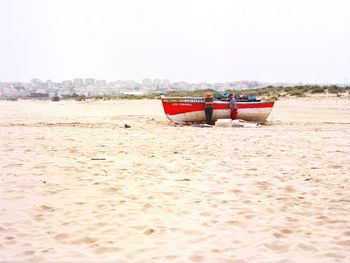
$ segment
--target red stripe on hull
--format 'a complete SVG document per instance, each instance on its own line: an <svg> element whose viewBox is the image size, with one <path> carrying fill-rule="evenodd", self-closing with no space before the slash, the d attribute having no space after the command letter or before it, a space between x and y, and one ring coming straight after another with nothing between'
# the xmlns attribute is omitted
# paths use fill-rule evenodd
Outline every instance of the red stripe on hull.
<svg viewBox="0 0 350 263"><path fill-rule="evenodd" d="M204 111L204 102L196 101L192 102L183 100L162 100L163 107L166 114L171 115L181 114L186 113L200 111ZM267 101L265 102L238 102L237 104L237 108L239 109L256 108L272 108L274 104L274 101ZM223 102L215 103L215 100L213 106L214 110L227 109L229 109L229 103L227 102Z"/></svg>
<svg viewBox="0 0 350 263"><path fill-rule="evenodd" d="M180 114L188 112L200 111L204 111L204 103L184 103L178 102L180 103L174 102L166 102L162 101L164 110L166 114L173 115Z"/></svg>
<svg viewBox="0 0 350 263"><path fill-rule="evenodd" d="M238 101L237 105L238 109L243 108L272 108L274 106L274 102L270 102L271 101L267 102L260 102L244 103L239 103Z"/></svg>

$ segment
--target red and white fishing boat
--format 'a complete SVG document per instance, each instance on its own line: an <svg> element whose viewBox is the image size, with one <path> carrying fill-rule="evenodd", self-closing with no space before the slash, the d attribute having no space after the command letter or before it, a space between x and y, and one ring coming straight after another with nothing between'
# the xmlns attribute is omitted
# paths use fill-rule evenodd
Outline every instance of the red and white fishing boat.
<svg viewBox="0 0 350 263"><path fill-rule="evenodd" d="M179 123L183 124L188 123L205 123L204 101L204 97L162 97L161 99L165 113L168 119L175 123ZM237 119L262 123L264 123L271 112L274 105L275 100L261 100L243 101L237 100ZM218 119L230 119L230 113L229 102L224 100L214 100L212 121L214 122Z"/></svg>

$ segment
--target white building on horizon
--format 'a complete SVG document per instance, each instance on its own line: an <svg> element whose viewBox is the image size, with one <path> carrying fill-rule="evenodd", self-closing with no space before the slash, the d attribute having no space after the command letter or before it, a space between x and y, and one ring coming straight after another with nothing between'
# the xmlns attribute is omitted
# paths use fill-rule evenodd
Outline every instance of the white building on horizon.
<svg viewBox="0 0 350 263"><path fill-rule="evenodd" d="M98 79L100 80L96 80L96 86L99 87L105 87L106 85L106 80L104 80Z"/></svg>
<svg viewBox="0 0 350 263"><path fill-rule="evenodd" d="M87 86L91 85L95 85L95 79L93 78L89 78L85 79L85 85Z"/></svg>
<svg viewBox="0 0 350 263"><path fill-rule="evenodd" d="M81 78L77 78L73 80L73 81L75 87L79 87L84 86L84 80Z"/></svg>

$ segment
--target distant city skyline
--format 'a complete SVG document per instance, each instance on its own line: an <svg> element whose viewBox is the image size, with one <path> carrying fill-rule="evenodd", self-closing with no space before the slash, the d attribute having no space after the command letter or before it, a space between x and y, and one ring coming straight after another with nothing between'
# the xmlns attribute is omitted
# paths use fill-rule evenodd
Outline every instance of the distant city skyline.
<svg viewBox="0 0 350 263"><path fill-rule="evenodd" d="M29 84L35 82L40 82L44 83L49 82L56 83L60 83L71 82L75 84L76 80L81 81L86 85L86 81L93 80L94 84L98 82L108 83L123 82L131 82L137 84L144 84L146 80L150 80L153 84L153 80L154 81L166 82L174 84L178 83L195 84L210 84L210 85L214 84L237 83L244 82L255 83L253 82L260 83L266 85L276 85L280 84L287 85L289 84L293 86L298 85L331 85L350 86L350 78L344 78L342 82L331 82L327 81L323 82L295 82L281 81L271 82L256 80L244 80L246 79L238 80L216 81L217 82L203 81L197 81L199 82L182 80L176 81L172 81L171 79L151 78L145 78L140 80L126 79L116 79L112 80L90 77L87 78L75 78L69 79L67 78L59 80L32 78L28 80L20 81L16 80L12 80L4 81L0 80L0 84L3 83L25 83Z"/></svg>
<svg viewBox="0 0 350 263"><path fill-rule="evenodd" d="M214 83L245 80L271 83L282 82L291 83L350 84L350 17L348 13L350 9L350 0L283 0L219 0L186 0L172 1L150 0L146 1L92 0L0 0L0 82L28 82L34 78L58 82L80 78L92 78L110 81L123 80L134 80L141 83L143 79L167 79L173 82Z"/></svg>
<svg viewBox="0 0 350 263"><path fill-rule="evenodd" d="M5 99L21 97L22 98L46 98L54 96L73 96L82 95L90 97L93 96L109 96L130 95L141 95L153 93L164 93L175 90L180 91L188 91L212 89L217 91L224 92L228 90L242 90L266 86L266 83L251 81L245 81L218 83L199 83L177 82L172 83L167 79L145 79L141 82L137 82L132 80L121 81L123 80L111 81L109 82L105 80L90 78L76 78L72 80L65 80L61 82L54 82L50 80L43 81L36 78L29 81L31 82L0 82L0 100L5 98Z"/></svg>

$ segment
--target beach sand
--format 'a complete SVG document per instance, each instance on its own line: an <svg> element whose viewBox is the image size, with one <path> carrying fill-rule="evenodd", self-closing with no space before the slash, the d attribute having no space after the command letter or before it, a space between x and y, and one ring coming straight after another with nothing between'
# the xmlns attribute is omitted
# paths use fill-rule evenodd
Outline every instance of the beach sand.
<svg viewBox="0 0 350 263"><path fill-rule="evenodd" d="M0 261L33 262L258 262L350 262L350 99L328 98L302 98L277 101L267 125L257 128L201 128L189 126L174 126L166 118L159 100L109 101L21 101L14 102L0 101L0 184ZM132 128L119 128L118 123L128 123Z"/></svg>

